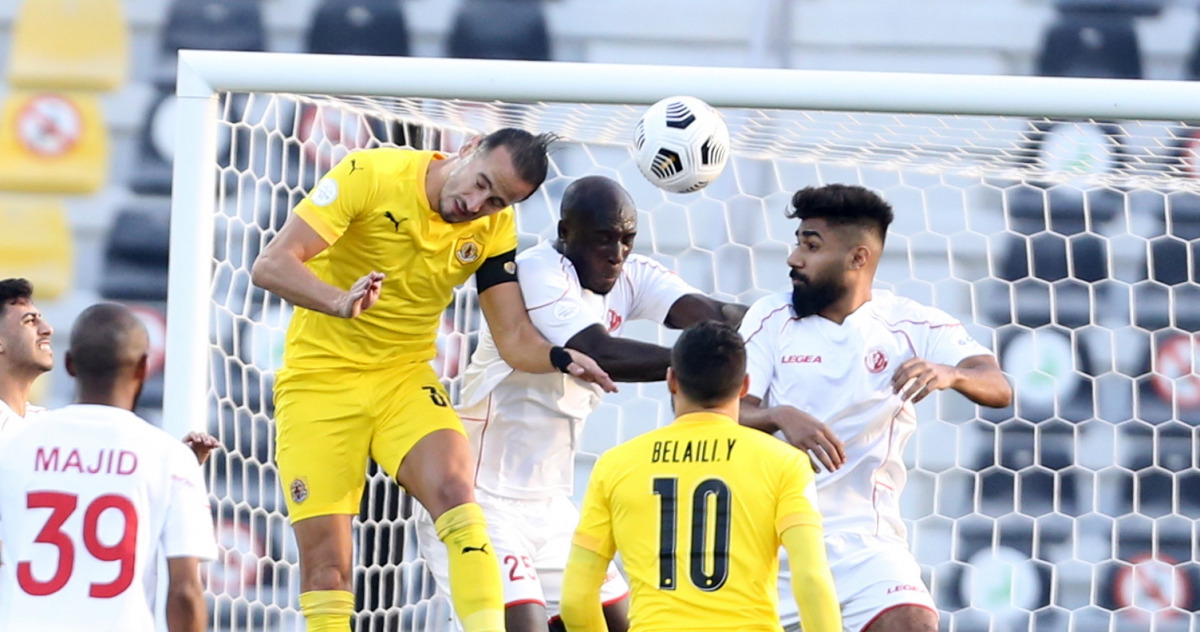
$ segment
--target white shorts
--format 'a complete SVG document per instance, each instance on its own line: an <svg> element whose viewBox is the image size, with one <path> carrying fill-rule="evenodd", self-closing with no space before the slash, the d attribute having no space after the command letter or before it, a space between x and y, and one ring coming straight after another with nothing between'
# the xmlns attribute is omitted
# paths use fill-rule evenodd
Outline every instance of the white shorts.
<svg viewBox="0 0 1200 632"><path fill-rule="evenodd" d="M491 495L476 489L476 501L482 508L487 521L487 531L499 562L506 607L528 603L544 604L550 619L559 616L563 572L571 547L571 541L579 520L579 511L567 497L531 500L508 499ZM419 504L414 504L414 515L421 554L436 582L439 593L449 596L448 562L445 547L438 538L431 517ZM615 565L611 563L601 591L601 600L605 606L619 601L629 594L629 587Z"/></svg>
<svg viewBox="0 0 1200 632"><path fill-rule="evenodd" d="M826 548L838 598L841 605L844 632L861 632L879 616L894 607L908 605L926 608L936 613L937 609L927 588L922 581L920 567L905 545L871 536L852 534L826 536ZM781 548L779 590L781 624L791 630L799 623L799 617L792 590L786 554Z"/></svg>

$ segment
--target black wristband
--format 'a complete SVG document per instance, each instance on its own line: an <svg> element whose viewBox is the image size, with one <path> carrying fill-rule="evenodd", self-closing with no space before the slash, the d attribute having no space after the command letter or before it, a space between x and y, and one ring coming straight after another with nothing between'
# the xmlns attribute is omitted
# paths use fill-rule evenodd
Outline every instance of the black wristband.
<svg viewBox="0 0 1200 632"><path fill-rule="evenodd" d="M549 356L549 360L553 367L564 373L568 373L568 367L573 361L571 356L566 349L560 346L554 346L550 349Z"/></svg>

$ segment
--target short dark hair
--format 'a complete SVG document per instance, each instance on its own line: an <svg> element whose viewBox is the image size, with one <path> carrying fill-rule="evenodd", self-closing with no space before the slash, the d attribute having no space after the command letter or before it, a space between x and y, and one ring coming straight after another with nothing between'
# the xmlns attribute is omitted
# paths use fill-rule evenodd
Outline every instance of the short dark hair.
<svg viewBox="0 0 1200 632"><path fill-rule="evenodd" d="M546 177L549 163L548 154L549 145L559 138L552 133L533 134L521 129L508 127L497 130L483 137L478 148L486 153L502 145L509 151L517 176L526 183L532 185L534 190L541 186Z"/></svg>
<svg viewBox="0 0 1200 632"><path fill-rule="evenodd" d="M117 303L106 302L92 305L86 309L77 317L70 332L68 349L77 379L102 387L111 387L121 371L135 363L146 351L147 338L145 333L136 338L136 332L145 332L145 324L127 307Z"/></svg>
<svg viewBox="0 0 1200 632"><path fill-rule="evenodd" d="M837 226L854 225L875 231L881 240L885 241L888 228L894 218L892 206L876 193L862 186L839 184L830 184L818 187L806 187L794 193L791 200L791 209L786 216L800 219L819 218Z"/></svg>
<svg viewBox="0 0 1200 632"><path fill-rule="evenodd" d="M27 301L32 298L33 288L31 282L23 278L8 278L0 280L0 314L3 314L7 307L12 303L19 301Z"/></svg>
<svg viewBox="0 0 1200 632"><path fill-rule="evenodd" d="M746 372L746 354L743 340L734 328L722 321L703 321L686 329L677 340L671 352L671 366L678 388L687 399L700 406L711 407L737 397L740 392Z"/></svg>

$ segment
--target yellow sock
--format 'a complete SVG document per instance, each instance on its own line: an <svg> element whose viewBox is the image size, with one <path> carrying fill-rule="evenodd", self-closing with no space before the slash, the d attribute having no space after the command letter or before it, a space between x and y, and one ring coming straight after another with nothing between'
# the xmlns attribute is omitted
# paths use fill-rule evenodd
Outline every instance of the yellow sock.
<svg viewBox="0 0 1200 632"><path fill-rule="evenodd" d="M486 524L482 509L474 502L451 508L436 520L435 525L438 536L447 546L448 551L451 600L465 632L505 632L503 593L499 565L486 532Z"/></svg>
<svg viewBox="0 0 1200 632"><path fill-rule="evenodd" d="M347 632L350 628L349 621L354 612L354 595L347 591L327 590L323 591L311 591L300 594L299 598L300 608L306 619L307 632Z"/></svg>

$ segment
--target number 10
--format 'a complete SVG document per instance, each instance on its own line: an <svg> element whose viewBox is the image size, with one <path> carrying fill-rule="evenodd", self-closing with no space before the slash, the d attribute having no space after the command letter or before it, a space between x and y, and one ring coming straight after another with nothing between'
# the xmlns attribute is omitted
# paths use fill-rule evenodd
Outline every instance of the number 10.
<svg viewBox="0 0 1200 632"><path fill-rule="evenodd" d="M695 587L703 591L714 591L722 587L728 578L731 513L731 493L727 484L720 479L710 478L700 482L693 491L691 506L691 549L688 554L689 560L689 579ZM673 591L676 587L677 504L678 478L653 478L653 493L661 497L659 562L660 574L659 589ZM715 517L710 548L708 521L710 496L715 504ZM706 572L706 567L710 568L712 572Z"/></svg>

